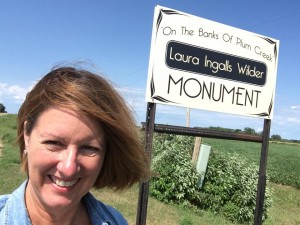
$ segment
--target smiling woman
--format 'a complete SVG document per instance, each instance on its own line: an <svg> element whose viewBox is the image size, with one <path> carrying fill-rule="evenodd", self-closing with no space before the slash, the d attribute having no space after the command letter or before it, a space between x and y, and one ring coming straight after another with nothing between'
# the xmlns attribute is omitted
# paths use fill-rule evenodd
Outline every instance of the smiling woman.
<svg viewBox="0 0 300 225"><path fill-rule="evenodd" d="M89 192L92 187L99 188L107 187L114 189L123 189L147 178L149 174L148 169L148 161L137 134L136 126L130 111L122 98L105 79L98 75L82 70L71 67L60 67L52 70L37 83L33 90L28 93L25 100L18 113L18 143L20 147L20 155L23 168L29 178L11 195L0 196L0 221L6 224L88 224L128 224L118 211L94 198Z"/></svg>

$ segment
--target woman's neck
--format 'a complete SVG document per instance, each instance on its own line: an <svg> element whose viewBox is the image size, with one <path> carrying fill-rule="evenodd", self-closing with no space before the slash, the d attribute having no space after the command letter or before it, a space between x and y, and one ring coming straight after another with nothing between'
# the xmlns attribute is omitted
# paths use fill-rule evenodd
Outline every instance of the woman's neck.
<svg viewBox="0 0 300 225"><path fill-rule="evenodd" d="M74 225L91 224L89 216L87 210L82 202L74 203L69 207L57 208L47 208L39 201L37 199L34 193L27 187L25 193L25 201L28 214L32 225L70 225Z"/></svg>

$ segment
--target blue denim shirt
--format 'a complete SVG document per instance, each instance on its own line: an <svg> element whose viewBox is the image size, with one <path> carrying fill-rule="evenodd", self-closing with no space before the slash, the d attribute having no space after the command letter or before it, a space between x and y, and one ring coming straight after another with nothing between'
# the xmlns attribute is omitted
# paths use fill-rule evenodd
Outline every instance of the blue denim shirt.
<svg viewBox="0 0 300 225"><path fill-rule="evenodd" d="M24 198L25 194L25 189L27 184L26 180L22 185L11 194L5 195L0 195L0 225L31 225L31 223L25 204ZM87 193L83 198L83 201L90 217L92 225L128 225L127 221L124 218L117 210L111 207L106 205L94 198L94 197L91 193Z"/></svg>

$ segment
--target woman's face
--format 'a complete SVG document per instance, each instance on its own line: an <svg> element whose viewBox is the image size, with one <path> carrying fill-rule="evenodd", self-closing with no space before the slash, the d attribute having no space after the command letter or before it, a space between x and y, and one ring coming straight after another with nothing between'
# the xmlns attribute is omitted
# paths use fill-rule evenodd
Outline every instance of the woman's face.
<svg viewBox="0 0 300 225"><path fill-rule="evenodd" d="M28 158L28 169L29 179L26 191L35 202L46 208L56 208L77 205L83 196L88 192L95 182L102 167L105 154L106 144L103 130L97 121L78 114L76 112L65 109L53 107L45 111L39 116L31 133L24 135L25 142Z"/></svg>

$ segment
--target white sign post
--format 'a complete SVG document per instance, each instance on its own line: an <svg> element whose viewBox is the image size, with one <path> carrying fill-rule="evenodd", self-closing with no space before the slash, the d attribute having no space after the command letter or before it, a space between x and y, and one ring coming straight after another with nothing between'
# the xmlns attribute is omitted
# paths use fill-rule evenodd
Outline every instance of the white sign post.
<svg viewBox="0 0 300 225"><path fill-rule="evenodd" d="M191 15L159 6L156 6L153 27L146 96L146 102L166 104L248 116L272 119L275 90L279 41L253 33Z"/></svg>

